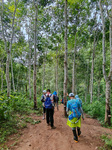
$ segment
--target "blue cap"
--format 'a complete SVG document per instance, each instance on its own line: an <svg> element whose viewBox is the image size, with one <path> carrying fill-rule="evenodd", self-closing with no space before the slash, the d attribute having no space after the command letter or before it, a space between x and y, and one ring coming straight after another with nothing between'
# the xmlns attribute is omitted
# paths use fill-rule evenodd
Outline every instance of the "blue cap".
<svg viewBox="0 0 112 150"><path fill-rule="evenodd" d="M53 95L57 95L57 93L58 92L54 91Z"/></svg>

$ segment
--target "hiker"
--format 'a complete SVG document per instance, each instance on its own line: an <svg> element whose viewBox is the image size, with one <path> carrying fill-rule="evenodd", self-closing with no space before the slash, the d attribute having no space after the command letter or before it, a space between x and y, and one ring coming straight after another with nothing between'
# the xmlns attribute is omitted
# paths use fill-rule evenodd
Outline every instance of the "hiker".
<svg viewBox="0 0 112 150"><path fill-rule="evenodd" d="M53 96L50 91L50 89L48 89L46 95L45 103L46 115L46 120L48 127L51 123L51 129L55 129L56 127L54 125L54 117L53 119L54 111L54 105ZM49 123L50 123L50 124L49 125Z"/></svg>
<svg viewBox="0 0 112 150"><path fill-rule="evenodd" d="M69 94L70 99L67 103L67 108L66 109L68 116L67 125L72 128L73 133L74 137L74 140L77 144L78 140L78 136L79 137L81 133L80 129L81 125L81 112L80 108L81 110L81 105L79 101L80 100L74 99L74 94L72 93Z"/></svg>
<svg viewBox="0 0 112 150"><path fill-rule="evenodd" d="M41 100L43 108L43 121L45 118L45 103L44 105L45 101L46 95L45 97L46 93L46 90L43 90L43 94L41 98Z"/></svg>
<svg viewBox="0 0 112 150"><path fill-rule="evenodd" d="M58 98L57 93L58 92L54 91L53 95L54 103L54 107L56 103L57 110L59 110L58 106L59 96Z"/></svg>
<svg viewBox="0 0 112 150"><path fill-rule="evenodd" d="M84 116L82 106L82 101L77 94L75 97L75 99L78 99L81 105L81 110L80 108L82 116L83 120L84 118Z"/></svg>

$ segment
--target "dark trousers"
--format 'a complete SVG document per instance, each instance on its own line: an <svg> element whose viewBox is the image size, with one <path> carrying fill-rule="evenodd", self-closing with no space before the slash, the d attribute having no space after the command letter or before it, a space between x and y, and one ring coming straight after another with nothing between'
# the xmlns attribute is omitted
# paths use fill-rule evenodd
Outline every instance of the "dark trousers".
<svg viewBox="0 0 112 150"><path fill-rule="evenodd" d="M45 107L43 107L43 113L45 113L46 109L45 111Z"/></svg>
<svg viewBox="0 0 112 150"><path fill-rule="evenodd" d="M51 127L53 127L54 121L53 117L54 111L54 109L48 109L47 107L46 112L46 120L48 125L50 121L51 125Z"/></svg>

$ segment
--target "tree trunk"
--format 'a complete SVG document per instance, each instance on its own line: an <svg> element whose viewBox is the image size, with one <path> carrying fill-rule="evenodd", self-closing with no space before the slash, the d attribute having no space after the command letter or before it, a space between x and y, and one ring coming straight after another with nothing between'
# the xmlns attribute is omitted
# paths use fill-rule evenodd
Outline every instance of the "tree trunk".
<svg viewBox="0 0 112 150"><path fill-rule="evenodd" d="M75 78L76 80L76 75L75 70L76 72L75 66L75 62L76 48L76 32L75 34L75 40L74 51L74 55L73 68L72 81L72 94L73 92L76 96L76 89L75 86L76 88L76 83Z"/></svg>
<svg viewBox="0 0 112 150"><path fill-rule="evenodd" d="M106 59L105 46L105 23L103 15L103 11L101 3L101 0L99 0L99 4L101 13L101 17L103 29L103 35L102 42L103 56L103 75L106 82L106 78L107 78L105 69L106 65Z"/></svg>
<svg viewBox="0 0 112 150"><path fill-rule="evenodd" d="M11 70L12 78L12 82L14 93L15 91L15 87L14 78L13 69L12 58L11 59Z"/></svg>
<svg viewBox="0 0 112 150"><path fill-rule="evenodd" d="M64 114L65 118L67 115L66 111L67 97L67 54L68 50L67 45L67 0L65 0L65 51L64 64Z"/></svg>
<svg viewBox="0 0 112 150"><path fill-rule="evenodd" d="M111 84L111 80L108 78L106 82L106 101L105 114L105 123L108 123L109 127L111 124L111 111L110 98Z"/></svg>
<svg viewBox="0 0 112 150"><path fill-rule="evenodd" d="M58 47L57 45L56 56L56 90L58 96Z"/></svg>
<svg viewBox="0 0 112 150"><path fill-rule="evenodd" d="M44 90L45 86L45 59L44 57L43 69L43 74L42 87L42 92Z"/></svg>
<svg viewBox="0 0 112 150"><path fill-rule="evenodd" d="M98 93L97 98L98 96L98 102L100 99L100 82L101 82L99 78L98 83Z"/></svg>
<svg viewBox="0 0 112 150"><path fill-rule="evenodd" d="M29 48L29 98L31 101L31 48L30 43L29 36L28 34L28 38ZM29 33L29 32L28 31L28 33Z"/></svg>
<svg viewBox="0 0 112 150"><path fill-rule="evenodd" d="M3 76L3 65L1 63L1 93L3 90L3 79L4 81Z"/></svg>
<svg viewBox="0 0 112 150"><path fill-rule="evenodd" d="M15 7L13 15L12 26L12 32L10 40L9 50L7 50L7 44L6 39L4 33L3 17L4 3L4 1L2 0L2 13L1 17L2 27L2 33L5 45L5 49L7 53L6 69L6 75L7 89L7 95L9 98L10 92L10 83L9 70L10 58L12 46L12 42L14 33L14 24L16 11L17 5L16 0L15 1Z"/></svg>
<svg viewBox="0 0 112 150"><path fill-rule="evenodd" d="M37 34L37 0L35 3L35 0L34 0L35 10L35 23L34 36L34 109L37 109L37 97L36 84L36 73L37 75L36 71L36 67L37 67L36 63L37 55L36 48Z"/></svg>
<svg viewBox="0 0 112 150"><path fill-rule="evenodd" d="M96 39L95 34L94 32L94 39L93 50L92 57L92 61L91 74L91 83L90 87L91 85L90 92L91 96L90 94L91 97L90 98L90 103L92 103L93 99L93 86L94 72L94 64L95 50L95 43Z"/></svg>
<svg viewBox="0 0 112 150"><path fill-rule="evenodd" d="M105 113L105 123L108 123L109 127L111 124L111 111L110 107L111 109L110 100L111 84L112 78L112 0L111 1L111 13L109 17L110 21L110 70L109 75L107 78L105 68L106 60L105 45L105 23L104 19L102 6L101 1L102 0L99 0L99 4L101 13L101 16L103 28L103 37L102 41L103 57L103 72L104 78L106 82L106 92L105 96L106 94L106 98Z"/></svg>

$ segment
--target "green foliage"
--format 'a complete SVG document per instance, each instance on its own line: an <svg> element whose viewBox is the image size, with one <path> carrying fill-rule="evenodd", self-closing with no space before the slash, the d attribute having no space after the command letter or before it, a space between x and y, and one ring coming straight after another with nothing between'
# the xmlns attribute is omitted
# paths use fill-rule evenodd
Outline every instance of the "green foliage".
<svg viewBox="0 0 112 150"><path fill-rule="evenodd" d="M102 135L101 138L105 143L104 149L106 149L111 150L112 148L112 136L108 135Z"/></svg>
<svg viewBox="0 0 112 150"><path fill-rule="evenodd" d="M95 101L91 104L89 103L84 103L83 106L84 112L87 113L94 118L96 118L103 122L104 122L105 107L105 104L97 100Z"/></svg>
<svg viewBox="0 0 112 150"><path fill-rule="evenodd" d="M26 116L29 115L31 114L29 113L34 113L38 115L41 115L42 113L42 109L41 105L42 105L40 100L38 96L37 100L38 98L38 109L37 111L32 109L33 107L33 101L26 98L26 95L22 95L21 93L12 93L14 94L9 96L11 97L7 98L8 97L4 94L3 93L0 97L0 143L6 142L5 141L7 136L12 134L13 133L17 133L17 129L24 128L28 127L27 126L27 123L36 124L40 123L40 120L35 120L30 117Z"/></svg>

